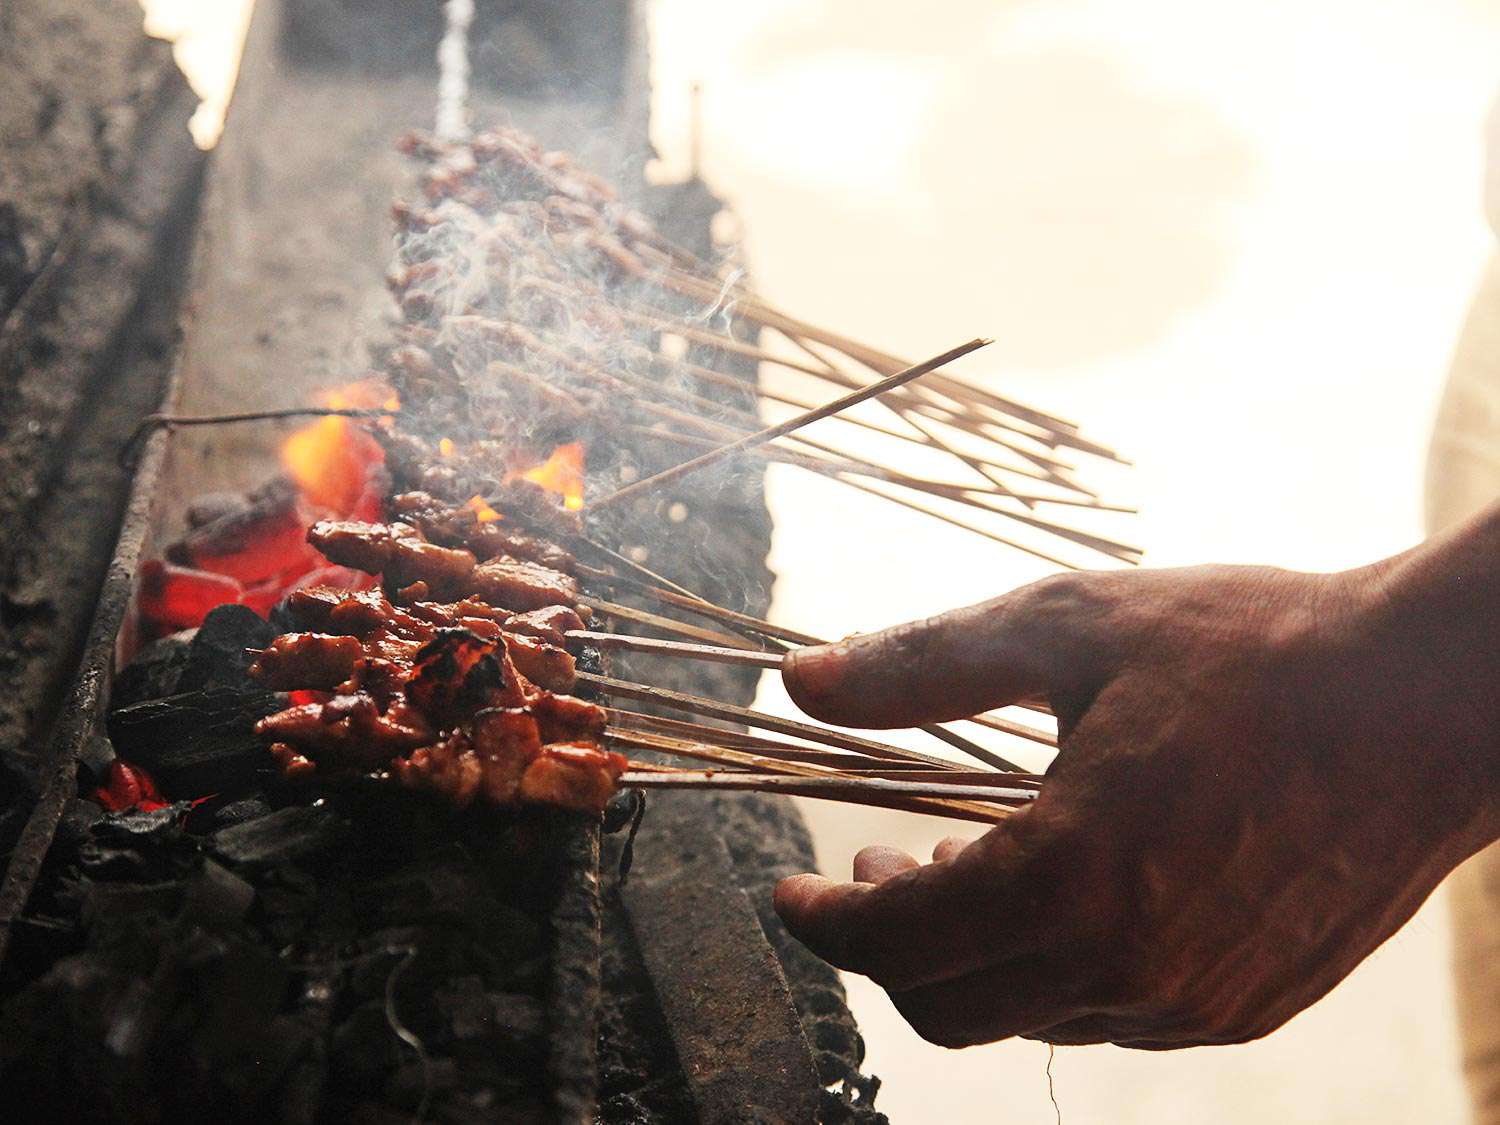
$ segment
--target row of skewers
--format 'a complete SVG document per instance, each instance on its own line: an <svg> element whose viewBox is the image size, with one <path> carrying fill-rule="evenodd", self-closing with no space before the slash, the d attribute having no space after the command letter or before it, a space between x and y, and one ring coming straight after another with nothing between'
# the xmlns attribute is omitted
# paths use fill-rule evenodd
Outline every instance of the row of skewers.
<svg viewBox="0 0 1500 1125"><path fill-rule="evenodd" d="M796 633L713 605L575 533L559 533L609 566L585 564L549 534L518 530L514 520L485 521L468 505L451 506L425 494L408 492L392 499L396 522L325 521L313 527L309 541L333 563L382 576L383 589L302 588L289 597L285 610L303 630L283 635L258 654L251 674L269 688L293 692L291 705L257 724L282 772L291 780L373 772L412 789L433 792L457 805L549 804L597 815L619 787L748 789L859 802L990 823L1033 797L1041 780L944 728L931 728L946 741L971 750L983 768L786 718L579 669L577 655L585 649L626 649L660 656L774 667ZM713 623L692 624L582 592L603 588ZM692 639L623 635L601 626L614 618ZM1048 733L991 716L975 721L1048 742ZM696 763L693 769L626 758L635 750ZM685 719L631 709L630 701L699 718ZM746 731L713 726L698 719L740 724ZM578 698L584 690L607 703Z"/></svg>

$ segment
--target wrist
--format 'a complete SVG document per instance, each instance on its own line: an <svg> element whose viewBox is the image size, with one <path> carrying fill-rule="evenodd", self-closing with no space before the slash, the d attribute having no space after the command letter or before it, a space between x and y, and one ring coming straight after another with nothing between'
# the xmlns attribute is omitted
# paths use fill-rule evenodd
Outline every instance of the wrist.
<svg viewBox="0 0 1500 1125"><path fill-rule="evenodd" d="M1479 764L1496 780L1495 791L1500 796L1500 506L1499 502L1465 524L1366 571L1372 618L1393 652L1403 653L1399 664L1393 662L1392 674L1412 677L1413 698L1436 735L1481 758Z"/></svg>

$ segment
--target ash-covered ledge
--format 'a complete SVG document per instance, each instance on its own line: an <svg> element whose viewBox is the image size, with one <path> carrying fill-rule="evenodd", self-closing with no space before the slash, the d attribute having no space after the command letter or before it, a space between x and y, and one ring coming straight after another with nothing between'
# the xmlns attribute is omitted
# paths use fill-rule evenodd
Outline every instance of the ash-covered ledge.
<svg viewBox="0 0 1500 1125"><path fill-rule="evenodd" d="M203 161L186 128L196 102L164 42L146 37L137 0L20 0L0 6L0 403L0 695L0 789L35 794L40 785L49 735L84 643L130 488L130 475L115 456L139 418L157 408L167 383ZM10 849L27 811L9 803L0 817L0 848Z"/></svg>

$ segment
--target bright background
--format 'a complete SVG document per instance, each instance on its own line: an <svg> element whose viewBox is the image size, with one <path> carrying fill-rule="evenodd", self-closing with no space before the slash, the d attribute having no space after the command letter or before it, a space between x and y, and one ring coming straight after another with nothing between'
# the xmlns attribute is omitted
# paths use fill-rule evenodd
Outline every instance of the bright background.
<svg viewBox="0 0 1500 1125"><path fill-rule="evenodd" d="M1397 551L1420 538L1422 461L1448 358L1473 285L1493 245L1481 213L1482 120L1500 82L1500 11L1481 0L1307 0L1205 5L1184 0L937 0L924 6L890 0L655 0L654 18L655 137L664 177L687 170L690 84L702 82L701 172L739 214L758 287L799 315L915 358L981 333L999 341L964 368L1016 397L1073 418L1135 460L1135 470L1096 478L1142 514L1115 527L1157 566L1219 560L1335 570ZM1157 1056L1104 1048L1060 1049L1052 1073L1067 1122L1445 1122L1465 1119L1447 974L1447 923L1440 896L1332 995L1265 1042ZM1043 573L1022 557L789 470L772 469L776 618L811 632L841 635L981 599ZM908 1031L878 989L851 978L851 998L870 1045L868 1068L886 1080L878 1102L898 1122L1051 1122L1042 1046L1021 1041L954 1053L929 1046ZM220 103L246 1L153 0L152 27L184 36L178 51L210 102ZM922 818L806 804L825 870L842 875L859 845L881 840L925 852L948 829ZM212 104L194 125L205 144L214 136ZM768 682L760 704L787 706Z"/></svg>

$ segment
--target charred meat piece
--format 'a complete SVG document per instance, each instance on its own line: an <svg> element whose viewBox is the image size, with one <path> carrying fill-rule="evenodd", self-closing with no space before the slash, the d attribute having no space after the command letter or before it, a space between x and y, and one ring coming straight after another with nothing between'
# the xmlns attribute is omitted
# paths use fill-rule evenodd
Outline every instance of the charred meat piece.
<svg viewBox="0 0 1500 1125"><path fill-rule="evenodd" d="M435 594L457 595L464 592L475 566L475 557L469 550L446 548L414 537L397 539L393 557L384 572L384 579L394 587L400 587L421 581Z"/></svg>
<svg viewBox="0 0 1500 1125"><path fill-rule="evenodd" d="M383 716L371 696L359 693L336 696L327 703L304 703L263 718L256 725L256 734L287 745L329 770L358 769L383 765L394 757L433 741L436 735L420 714L394 704Z"/></svg>
<svg viewBox="0 0 1500 1125"><path fill-rule="evenodd" d="M599 816L615 791L617 783L628 763L623 756L588 743L546 744L542 753L526 770L520 782L519 798L525 802L548 804Z"/></svg>
<svg viewBox="0 0 1500 1125"><path fill-rule="evenodd" d="M326 631L331 611L347 596L348 591L326 586L310 586L295 590L288 595L285 604L287 609L295 620L309 630Z"/></svg>
<svg viewBox="0 0 1500 1125"><path fill-rule="evenodd" d="M249 670L251 676L272 690L315 689L332 689L351 677L363 652L360 641L356 637L309 633L290 633L276 638L254 661Z"/></svg>
<svg viewBox="0 0 1500 1125"><path fill-rule="evenodd" d="M426 541L413 526L402 523L379 524L356 521L319 521L308 532L308 540L332 561L383 576L384 582L396 589L422 580L435 593L460 593L475 565L474 555L466 550L447 548Z"/></svg>
<svg viewBox="0 0 1500 1125"><path fill-rule="evenodd" d="M597 705L570 695L549 693L545 693L531 703L531 710L537 719L544 742L562 742L603 737L606 720L606 712Z"/></svg>
<svg viewBox="0 0 1500 1125"><path fill-rule="evenodd" d="M415 534L415 529L400 523L386 524L351 521L324 520L316 523L309 529L308 540L331 561L371 573L382 573L394 554L396 541L404 533Z"/></svg>
<svg viewBox="0 0 1500 1125"><path fill-rule="evenodd" d="M561 605L552 605L511 616L503 623L507 632L526 634L543 640L553 645L562 646L566 643L565 633L584 629L584 621L574 609Z"/></svg>
<svg viewBox="0 0 1500 1125"><path fill-rule="evenodd" d="M571 553L555 543L511 529L504 528L500 522L478 522L466 543L479 557L488 559L503 555L539 564L560 572L572 575L576 561Z"/></svg>
<svg viewBox="0 0 1500 1125"><path fill-rule="evenodd" d="M381 630L388 629L394 615L394 608L379 590L357 592L343 597L328 611L326 625L329 630L342 632L359 637L367 637Z"/></svg>
<svg viewBox="0 0 1500 1125"><path fill-rule="evenodd" d="M468 806L480 790L483 779L482 764L471 748L465 732L455 732L442 742L414 750L408 758L396 758L390 765L394 774L406 788L434 792L459 808Z"/></svg>
<svg viewBox="0 0 1500 1125"><path fill-rule="evenodd" d="M522 778L528 767L543 751L537 721L521 709L490 709L476 715L470 735L472 745L483 769L482 792L485 800L496 805L512 804L518 797Z"/></svg>
<svg viewBox="0 0 1500 1125"><path fill-rule="evenodd" d="M440 629L433 639L417 653L405 690L407 700L441 728L452 728L483 708L522 706L526 701L525 685L502 643L481 638L466 629Z"/></svg>
<svg viewBox="0 0 1500 1125"><path fill-rule="evenodd" d="M472 592L492 604L520 612L556 605L574 606L580 593L577 581L570 576L532 562L501 556L475 567L469 581Z"/></svg>
<svg viewBox="0 0 1500 1125"><path fill-rule="evenodd" d="M473 725L432 746L419 748L407 758L392 762L393 772L406 787L436 792L462 808L477 798L490 805L505 807L518 803L524 775L543 752L535 720L521 709L489 709L476 714ZM569 791L575 793L579 787L576 781Z"/></svg>
<svg viewBox="0 0 1500 1125"><path fill-rule="evenodd" d="M392 509L404 521L417 527L428 540L450 547L466 547L482 560L504 555L537 563L568 574L573 572L575 561L571 553L556 543L506 526L503 521L482 521L472 506L447 504L424 492L412 491L396 496L392 502Z"/></svg>
<svg viewBox="0 0 1500 1125"><path fill-rule="evenodd" d="M569 692L576 684L575 661L571 653L562 648L534 637L507 632L503 637L506 651L521 674L538 686L554 692Z"/></svg>

